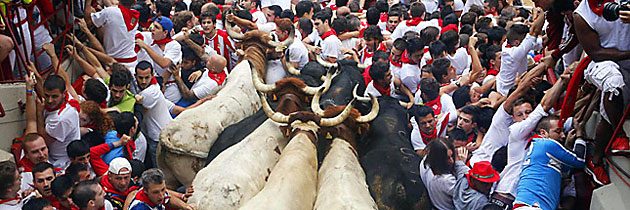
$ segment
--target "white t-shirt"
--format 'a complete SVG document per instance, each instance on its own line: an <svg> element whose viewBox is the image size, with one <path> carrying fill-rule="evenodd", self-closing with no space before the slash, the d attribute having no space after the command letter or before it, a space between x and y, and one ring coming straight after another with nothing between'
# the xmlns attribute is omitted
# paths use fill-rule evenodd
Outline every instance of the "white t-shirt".
<svg viewBox="0 0 630 210"><path fill-rule="evenodd" d="M382 96L380 92L375 88L374 84L374 80L373 80L371 81L370 81L366 88L364 95L365 97L369 97L369 93L376 97ZM395 88L393 82L390 82L390 95L393 96L394 96Z"/></svg>
<svg viewBox="0 0 630 210"><path fill-rule="evenodd" d="M182 59L182 55L181 46L178 41L173 41L166 43L163 50L156 44L152 44L154 40L152 39L150 35L142 34L146 37L144 41L150 45L151 49L155 51L158 54L172 61L172 65L178 65ZM164 78L164 81L166 88L164 92L164 96L170 101L177 103L182 97L180 92L176 84L173 76L172 75L168 78ZM150 62L154 63L153 64L154 71L157 75L161 76L167 71L171 71L169 67L163 68L151 59Z"/></svg>
<svg viewBox="0 0 630 210"><path fill-rule="evenodd" d="M344 48L353 49L360 40L361 39L357 38L351 37L353 38L346 39L341 41L343 49Z"/></svg>
<svg viewBox="0 0 630 210"><path fill-rule="evenodd" d="M454 0L453 11L463 11L465 6L463 1L461 0Z"/></svg>
<svg viewBox="0 0 630 210"><path fill-rule="evenodd" d="M277 26L274 22L266 22L266 23L258 25L258 30L262 31L269 32L269 33L276 30Z"/></svg>
<svg viewBox="0 0 630 210"><path fill-rule="evenodd" d="M536 127L539 121L543 117L548 116L541 105L538 105L532 113L530 113L526 119L520 122L515 123L508 128L510 132L508 146L508 158L507 164L500 175L501 179L496 186L495 191L501 193L508 193L514 196L516 196L518 182L520 178L519 177L522 169L523 161L526 155L526 146L531 133Z"/></svg>
<svg viewBox="0 0 630 210"><path fill-rule="evenodd" d="M262 0L261 3L261 8L270 7L268 6L276 5L280 6L282 9L283 10L292 9L291 4L291 0Z"/></svg>
<svg viewBox="0 0 630 210"><path fill-rule="evenodd" d="M146 109L143 120L141 126L143 132L146 138L155 141L159 141L159 135L163 127L165 127L172 119L171 115L170 115L166 99L160 89L159 85L154 84L139 92L139 95L143 96L142 106Z"/></svg>
<svg viewBox="0 0 630 210"><path fill-rule="evenodd" d="M115 58L132 58L136 56L134 49L135 45L135 38L137 27L136 25L133 30L127 30L121 11L118 7L112 6L105 8L99 12L93 13L91 15L92 21L96 27L102 27L104 32L103 37L103 46L107 54Z"/></svg>
<svg viewBox="0 0 630 210"><path fill-rule="evenodd" d="M481 7L482 8L484 8L484 1L482 0L467 0L464 7L464 13L468 12L472 6L473 5L477 5ZM480 15L484 15L482 14L477 14Z"/></svg>
<svg viewBox="0 0 630 210"><path fill-rule="evenodd" d="M209 74L209 70L205 70L202 74L198 81L194 83L191 89L195 95L198 99L204 98L208 96L216 94L220 89L220 88L217 82L209 77L208 72Z"/></svg>
<svg viewBox="0 0 630 210"><path fill-rule="evenodd" d="M288 48L289 62L298 63L298 68L296 68L301 70L309 61L308 52L308 51L306 47L300 40L296 38Z"/></svg>
<svg viewBox="0 0 630 210"><path fill-rule="evenodd" d="M482 161L491 161L494 154L497 150L504 146L508 145L508 138L504 138L510 135L509 126L512 125L513 121L512 117L506 112L504 108L504 103L498 109L492 118L492 122L488 130L484 136L483 140L479 148L473 151L471 159L469 161L470 165Z"/></svg>
<svg viewBox="0 0 630 210"><path fill-rule="evenodd" d="M145 136L144 136L141 131L138 136L134 142L136 147L132 154L133 158L133 159L138 160L144 162L146 155L147 146L147 142Z"/></svg>
<svg viewBox="0 0 630 210"><path fill-rule="evenodd" d="M426 159L425 157L420 163L419 170L421 178L429 194L430 199L434 207L441 210L450 210L455 209L453 201L454 190L457 179L453 174L449 174L435 175L429 166L424 164Z"/></svg>
<svg viewBox="0 0 630 210"><path fill-rule="evenodd" d="M433 13L439 10L439 4L438 0L421 0L421 1L424 5L426 10L424 11L428 14L429 13Z"/></svg>
<svg viewBox="0 0 630 210"><path fill-rule="evenodd" d="M325 60L328 57L340 59L343 59L343 55L341 53L342 42L339 40L337 36L333 35L327 37L320 42L320 44L315 44L317 45L321 45L322 51L321 55L322 55Z"/></svg>
<svg viewBox="0 0 630 210"><path fill-rule="evenodd" d="M259 10L254 11L256 12L250 13L252 14L253 22L257 24L259 26L263 24L267 23L267 20L263 12Z"/></svg>
<svg viewBox="0 0 630 210"><path fill-rule="evenodd" d="M420 84L421 76L421 70L419 66L414 64L405 63L404 62L400 71L400 79L403 85L404 85L410 90L412 94L417 92L418 90L418 85Z"/></svg>
<svg viewBox="0 0 630 210"><path fill-rule="evenodd" d="M589 26L591 28L596 31L599 37L601 47L606 48L616 48L621 51L626 51L630 50L630 34L627 32L630 31L630 24L623 24L619 18L615 21L607 21L602 17L596 14L590 9L589 2L583 0L576 9L574 13L580 15ZM615 2L619 3L619 0L615 0Z"/></svg>
<svg viewBox="0 0 630 210"><path fill-rule="evenodd" d="M412 147L413 145L414 150L421 150L425 149L427 145L424 142L415 118L412 118L410 121L412 125L411 141ZM447 120L446 115L442 115L438 120L435 127L437 134L438 132L438 137L445 137L448 129L447 130L448 126L443 124L445 123L449 123L444 121ZM444 127L443 129L441 128Z"/></svg>
<svg viewBox="0 0 630 210"><path fill-rule="evenodd" d="M282 79L286 77L287 74L282 64L281 60L277 59L273 60L268 60L267 63L267 71L265 77L265 83L269 84L273 84L277 81Z"/></svg>
<svg viewBox="0 0 630 210"><path fill-rule="evenodd" d="M81 139L79 119L79 114L77 110L69 104L66 104L65 108L59 112L59 109L49 112L44 110L45 122L45 130L55 141L48 145L50 162L57 168L66 168L70 162L66 149L67 145L72 141Z"/></svg>
<svg viewBox="0 0 630 210"><path fill-rule="evenodd" d="M470 68L471 60L465 48L458 48L453 56L447 55L447 57L451 62L452 66L456 68L456 74L458 75L462 75L465 70Z"/></svg>
<svg viewBox="0 0 630 210"><path fill-rule="evenodd" d="M506 42L503 46L501 54L501 67L499 72L496 78L496 88L498 92L506 97L509 91L514 85L514 81L517 73L521 75L527 70L527 64L528 62L527 55L530 50L540 50L542 47L542 40L527 34L525 38L519 46L513 47L508 47Z"/></svg>
<svg viewBox="0 0 630 210"><path fill-rule="evenodd" d="M1 203L0 204L0 209L5 210L22 210L23 205L27 203L30 199L34 198L38 195L37 194L36 192L32 192L24 198L20 199L11 200L7 200ZM19 195L18 195L18 196L22 197Z"/></svg>

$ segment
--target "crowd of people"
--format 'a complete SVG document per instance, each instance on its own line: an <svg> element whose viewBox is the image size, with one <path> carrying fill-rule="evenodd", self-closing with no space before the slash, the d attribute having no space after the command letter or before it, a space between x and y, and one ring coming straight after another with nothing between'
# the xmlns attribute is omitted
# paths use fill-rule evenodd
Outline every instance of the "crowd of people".
<svg viewBox="0 0 630 210"><path fill-rule="evenodd" d="M630 56L629 30L630 12L621 10L616 20L604 19L604 0L535 0L535 6L512 0L377 0L290 1L248 0L229 2L222 0L135 0L101 1L74 1L72 33L67 35L67 46L51 42L51 33L38 26L33 32L34 42L15 43L6 33L8 27L23 28L21 18L8 16L10 23L0 22L0 61L9 58L16 67L15 46L37 49L23 53L32 61L38 48L44 51L38 60L38 70L32 62L25 66L25 107L26 129L19 142L20 153L15 162L0 162L0 209L46 210L97 209L135 210L172 208L194 210L195 206L185 204L195 189L166 189L164 173L156 168L156 152L161 130L179 114L212 99L230 77L230 73L241 56L241 43L228 35L227 29L243 33L255 30L269 32L275 41L294 40L281 55L269 56L264 81L270 84L289 76L281 59L300 70L318 57L325 61L352 60L369 67L362 72L366 87L364 95L389 96L406 102L411 132L408 143L422 159L418 171L435 209L575 209L579 199L575 174L585 171L598 186L610 184L604 162L604 155L628 154L630 148L626 134L611 135L622 118L620 114L630 98L624 80ZM73 80L59 63L61 51L82 69L81 75ZM53 13L54 1L37 0L33 7L42 18ZM586 133L585 125L595 110L602 116L595 133ZM47 66L57 70L44 78L38 73Z"/></svg>

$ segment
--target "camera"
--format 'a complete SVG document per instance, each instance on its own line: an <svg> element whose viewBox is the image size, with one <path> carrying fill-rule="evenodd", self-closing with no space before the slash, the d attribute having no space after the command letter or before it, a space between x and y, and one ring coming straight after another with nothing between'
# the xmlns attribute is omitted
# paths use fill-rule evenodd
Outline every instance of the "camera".
<svg viewBox="0 0 630 210"><path fill-rule="evenodd" d="M630 0L623 0L619 2L621 3L612 2L608 2L604 4L602 16L608 21L615 21L620 18L619 17L619 12L622 11L629 11L630 9Z"/></svg>

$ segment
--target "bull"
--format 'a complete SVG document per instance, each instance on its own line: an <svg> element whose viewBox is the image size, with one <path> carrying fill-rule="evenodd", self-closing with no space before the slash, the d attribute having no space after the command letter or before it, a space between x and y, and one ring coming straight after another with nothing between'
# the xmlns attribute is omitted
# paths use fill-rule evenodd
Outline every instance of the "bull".
<svg viewBox="0 0 630 210"><path fill-rule="evenodd" d="M240 121L246 117L252 115L260 108L260 104L251 81L250 68L258 69L258 75L264 75L267 51L271 48L282 48L291 44L293 40L293 36L282 42L271 41L269 34L261 31L251 31L244 34L237 34L231 30L230 24L226 22L228 33L242 39L246 54L240 59L250 62L241 62L233 69L224 86L213 100L207 102L194 109L189 110L181 114L164 128L160 135L160 143L158 147L157 156L158 167L163 170L168 179L167 186L175 188L181 185L190 186L196 173L204 167L209 150L225 127ZM198 117L208 115L210 110L213 117Z"/></svg>
<svg viewBox="0 0 630 210"><path fill-rule="evenodd" d="M188 202L195 204L203 209L236 209L249 200L263 188L268 177L278 160L287 143L287 139L281 131L279 124L271 120L267 120L241 141L222 152L202 170L198 174L193 181L195 192ZM256 69L252 68L251 73L254 86L261 91L275 94L280 100L275 110L284 115L303 110L302 105L308 95L316 93L317 88L306 86L301 80L294 78L289 78L281 80L272 85L265 85L258 76ZM326 90L329 86L333 76L329 73L321 89Z"/></svg>
<svg viewBox="0 0 630 210"><path fill-rule="evenodd" d="M353 101L338 115L332 118L322 118L310 112L297 112L287 115L272 111L264 95L260 93L263 109L271 120L281 123L289 123L288 131L291 139L280 156L280 159L269 176L267 183L263 189L253 198L242 206L240 209L245 210L253 209L294 210L311 210L316 199L317 175L317 157L316 150L317 134L320 126L327 127L333 126L342 122L350 115Z"/></svg>

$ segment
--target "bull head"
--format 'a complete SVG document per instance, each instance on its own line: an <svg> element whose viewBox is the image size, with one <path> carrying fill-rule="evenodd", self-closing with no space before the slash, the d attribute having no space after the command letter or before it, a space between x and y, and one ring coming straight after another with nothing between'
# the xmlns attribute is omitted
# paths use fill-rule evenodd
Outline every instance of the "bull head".
<svg viewBox="0 0 630 210"><path fill-rule="evenodd" d="M263 110L267 115L271 119L276 122L281 123L290 123L290 115L286 115L273 111L267 101L266 95L260 92L258 93L262 103ZM350 115L352 107L354 100L352 100L340 114L332 118L319 118L319 122L315 122L320 126L329 127L337 125L341 123Z"/></svg>
<svg viewBox="0 0 630 210"><path fill-rule="evenodd" d="M252 64L251 70L252 80L255 87L258 91L265 92L272 92L276 90L276 85L274 84L265 84L261 78L253 65ZM323 84L319 87L312 87L306 86L301 89L303 92L309 95L313 95L317 93L320 88L323 88L324 91L327 91L331 84L332 80L338 73L337 71L333 76L332 72L328 72L326 76L326 78ZM292 65L287 65L290 66Z"/></svg>
<svg viewBox="0 0 630 210"><path fill-rule="evenodd" d="M371 99L367 97L359 96L357 93L358 85L354 87L353 91L353 95L358 101L365 102L371 101ZM399 101L399 103L402 107L407 108L408 104L413 102L407 102Z"/></svg>
<svg viewBox="0 0 630 210"><path fill-rule="evenodd" d="M372 103L372 107L371 112L364 116L359 116L354 120L360 123L365 123L369 122L375 118L378 114L379 110L379 106L377 98L371 94L368 95L370 95L369 99ZM313 96L313 98L311 102L311 108L314 113L320 116L324 116L324 110L321 109L319 102L320 97L323 93L324 91L325 90L321 89ZM360 100L357 98L359 98L356 94L356 90L358 86L359 85L356 85L353 92L355 97L353 100ZM367 97L361 97L361 100L363 100Z"/></svg>

